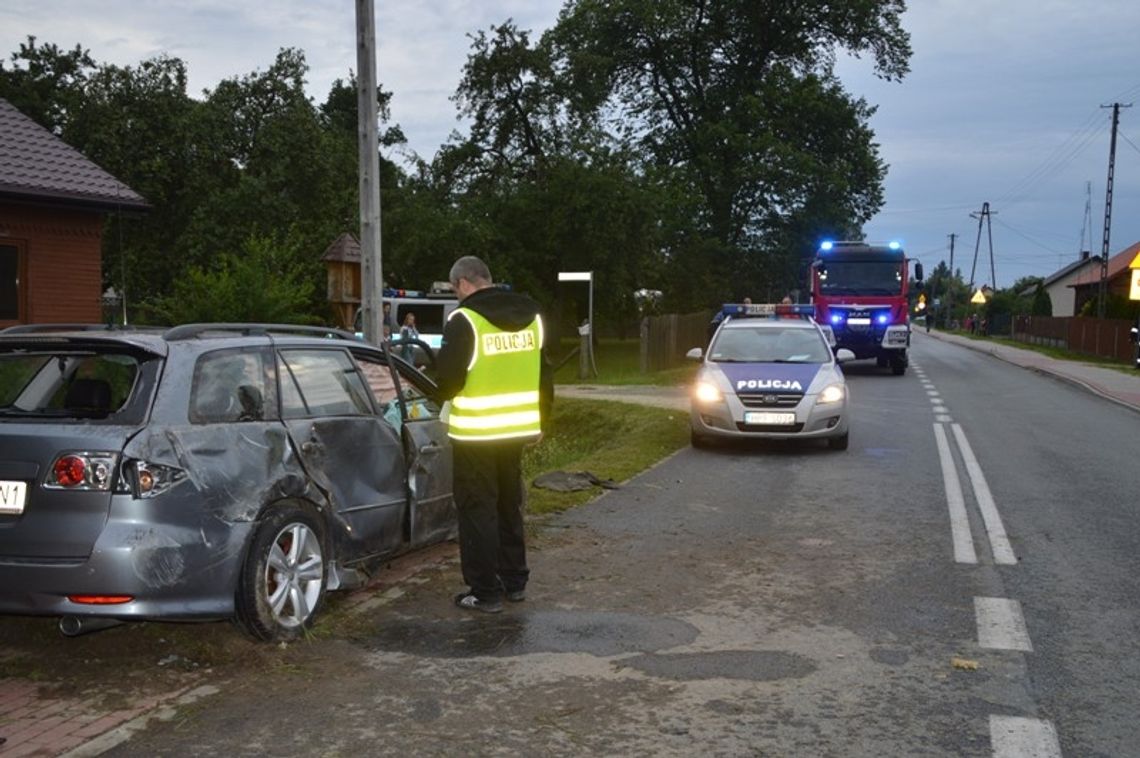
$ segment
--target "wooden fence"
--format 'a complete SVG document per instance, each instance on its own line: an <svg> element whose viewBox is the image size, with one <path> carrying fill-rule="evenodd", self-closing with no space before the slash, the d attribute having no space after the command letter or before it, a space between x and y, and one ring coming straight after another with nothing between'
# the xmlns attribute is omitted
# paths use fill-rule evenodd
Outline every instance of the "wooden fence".
<svg viewBox="0 0 1140 758"><path fill-rule="evenodd" d="M707 310L701 312L681 315L675 314L644 318L641 323L640 334L640 371L644 373L682 366L686 360L685 355L692 347L707 348L709 334L709 326L712 316Z"/></svg>
<svg viewBox="0 0 1140 758"><path fill-rule="evenodd" d="M1087 317L1016 316L1013 321L1012 339L1025 343L1060 348L1087 355L1124 361L1132 361L1134 349L1130 339L1131 322L1123 319L1099 319Z"/></svg>

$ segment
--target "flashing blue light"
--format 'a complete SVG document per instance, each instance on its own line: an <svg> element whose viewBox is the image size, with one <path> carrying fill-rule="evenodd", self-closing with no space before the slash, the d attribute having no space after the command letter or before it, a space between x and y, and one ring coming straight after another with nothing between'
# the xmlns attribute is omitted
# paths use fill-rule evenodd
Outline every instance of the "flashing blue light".
<svg viewBox="0 0 1140 758"><path fill-rule="evenodd" d="M897 250L901 248L901 244L897 241L891 241L888 246L892 250Z"/></svg>
<svg viewBox="0 0 1140 758"><path fill-rule="evenodd" d="M887 324L889 320L889 316L886 314L881 314L877 316L877 322L882 325Z"/></svg>
<svg viewBox="0 0 1140 758"><path fill-rule="evenodd" d="M841 323L843 319L842 315L838 313L833 313L830 318L832 324L837 324Z"/></svg>
<svg viewBox="0 0 1140 758"><path fill-rule="evenodd" d="M826 240L820 243L820 250L824 251L828 251L832 250L834 243L830 240Z"/></svg>

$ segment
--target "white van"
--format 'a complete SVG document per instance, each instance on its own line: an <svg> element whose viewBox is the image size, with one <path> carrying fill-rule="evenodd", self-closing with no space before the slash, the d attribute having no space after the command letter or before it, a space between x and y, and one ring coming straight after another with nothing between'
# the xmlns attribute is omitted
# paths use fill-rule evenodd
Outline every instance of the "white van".
<svg viewBox="0 0 1140 758"><path fill-rule="evenodd" d="M443 328L449 315L458 307L458 301L451 292L426 293L419 291L396 289L385 289L382 303L389 305L388 324L393 339L398 338L400 327L408 313L414 314L417 328L421 340L427 344L434 350L438 350L441 344ZM359 337L363 335L362 310L358 308L354 320L354 329Z"/></svg>

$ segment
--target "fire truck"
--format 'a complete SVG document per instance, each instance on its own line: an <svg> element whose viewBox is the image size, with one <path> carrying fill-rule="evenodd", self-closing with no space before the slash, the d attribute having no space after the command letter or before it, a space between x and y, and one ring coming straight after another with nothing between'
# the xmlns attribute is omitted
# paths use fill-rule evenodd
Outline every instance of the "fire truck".
<svg viewBox="0 0 1140 758"><path fill-rule="evenodd" d="M810 292L816 320L828 335L834 350L845 348L852 351L857 359L875 359L879 367L890 367L894 375L904 375L908 364L907 350L910 344L910 330L908 300L910 281L907 257L900 243L892 242L886 245L871 245L864 242L843 242L823 241L810 268ZM916 261L914 277L917 289L922 287L922 264Z"/></svg>

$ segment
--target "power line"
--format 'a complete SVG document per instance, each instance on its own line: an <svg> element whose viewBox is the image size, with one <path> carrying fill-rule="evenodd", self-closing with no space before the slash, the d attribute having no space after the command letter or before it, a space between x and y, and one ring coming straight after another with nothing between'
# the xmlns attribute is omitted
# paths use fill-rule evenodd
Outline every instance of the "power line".
<svg viewBox="0 0 1140 758"><path fill-rule="evenodd" d="M1039 179L1056 171L1065 165L1084 149L1103 128L1103 124L1100 119L1099 111L1095 110L1083 122L1036 167L997 198L997 202L1007 205L1019 200L1024 191L1036 185Z"/></svg>
<svg viewBox="0 0 1140 758"><path fill-rule="evenodd" d="M1053 254L1062 254L1061 252L1048 247L1042 243L1038 241L1007 223L1001 220L995 222L1004 227L1015 234L1033 244Z"/></svg>

